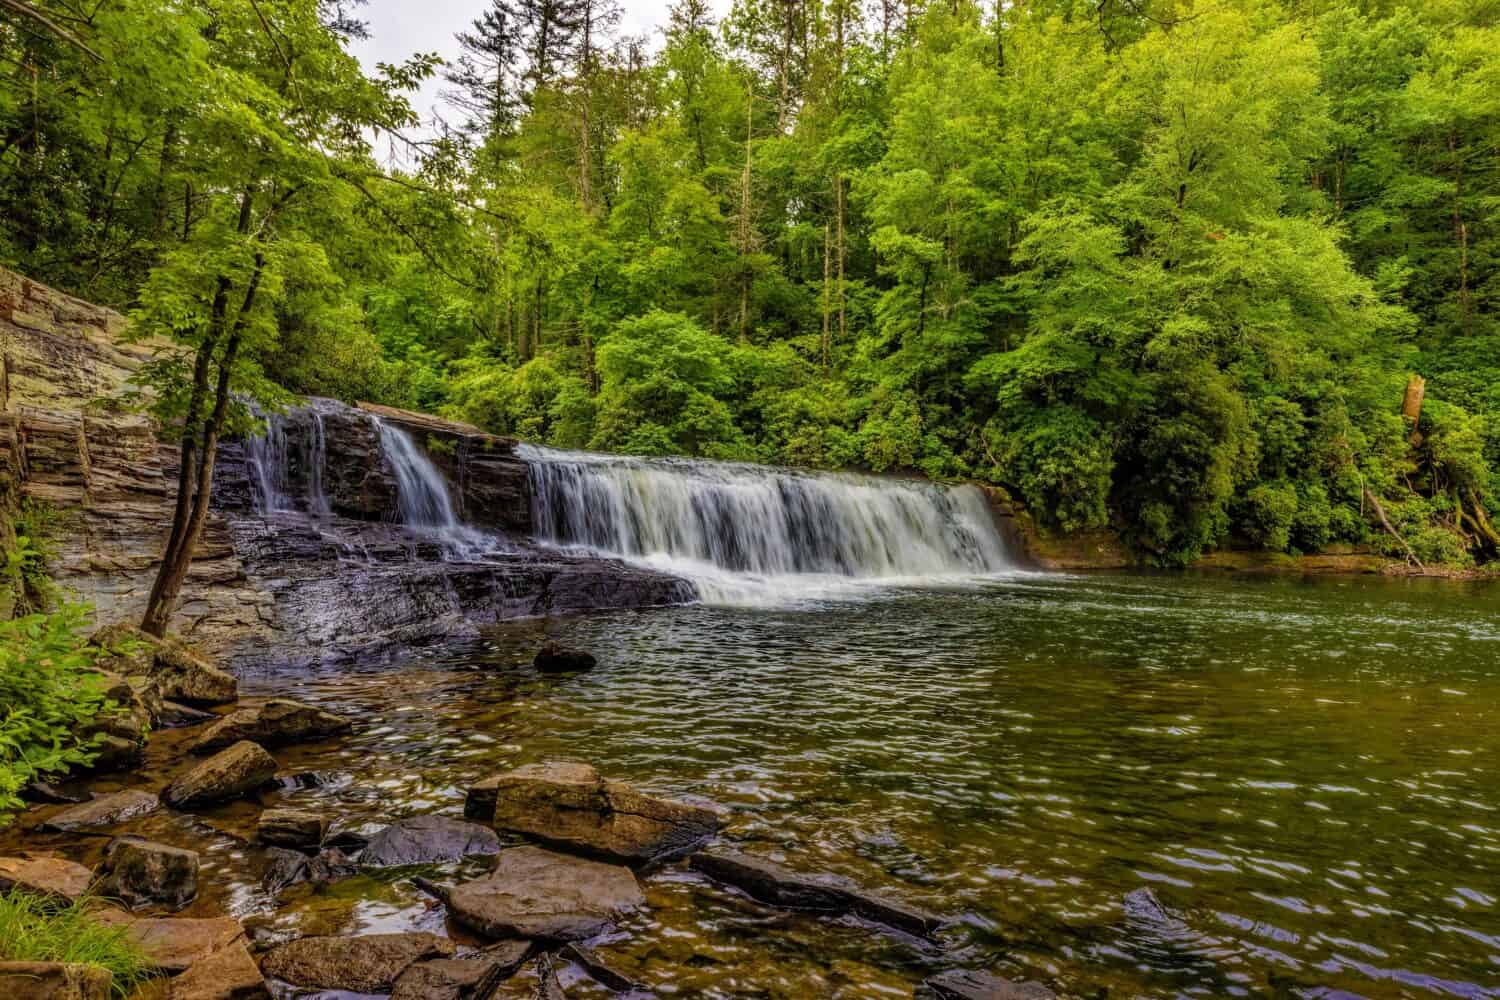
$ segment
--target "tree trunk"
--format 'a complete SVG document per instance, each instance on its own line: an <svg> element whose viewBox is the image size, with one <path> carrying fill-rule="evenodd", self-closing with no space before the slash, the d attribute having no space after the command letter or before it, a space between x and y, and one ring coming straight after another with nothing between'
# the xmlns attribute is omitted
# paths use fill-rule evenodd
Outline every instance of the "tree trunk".
<svg viewBox="0 0 1500 1000"><path fill-rule="evenodd" d="M829 378L830 368L831 289L830 291L831 271L832 240L829 225L825 223L823 238L822 326L821 343L823 374L825 379Z"/></svg>
<svg viewBox="0 0 1500 1000"><path fill-rule="evenodd" d="M1422 437L1418 429L1425 393L1425 381L1422 376L1412 375L1407 383L1402 408L1402 414L1408 424L1409 434L1409 442L1413 448L1421 444Z"/></svg>

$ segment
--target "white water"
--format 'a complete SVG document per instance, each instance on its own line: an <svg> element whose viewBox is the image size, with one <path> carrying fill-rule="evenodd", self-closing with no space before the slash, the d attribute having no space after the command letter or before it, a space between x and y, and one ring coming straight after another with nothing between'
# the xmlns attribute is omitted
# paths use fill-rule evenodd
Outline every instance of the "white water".
<svg viewBox="0 0 1500 1000"><path fill-rule="evenodd" d="M475 560L502 547L499 540L477 529L462 524L458 517L443 475L419 448L407 432L372 416L372 420L379 431L383 454L391 466L397 481L398 520L403 525L436 536L450 559Z"/></svg>
<svg viewBox="0 0 1500 1000"><path fill-rule="evenodd" d="M619 557L690 578L709 604L773 604L792 598L842 596L878 585L953 585L1013 569L983 494L976 488L838 474L820 474L751 465L679 459L649 459L567 452L522 445L518 453L531 467L535 530L539 540Z"/></svg>
<svg viewBox="0 0 1500 1000"><path fill-rule="evenodd" d="M304 510L312 515L327 516L331 511L323 486L326 449L322 414L313 408L310 435L300 442L297 457L308 485L300 506L290 487L292 452L287 433L288 421L283 414L265 414L265 434L249 437L245 443L245 453L250 475L255 509L262 514Z"/></svg>

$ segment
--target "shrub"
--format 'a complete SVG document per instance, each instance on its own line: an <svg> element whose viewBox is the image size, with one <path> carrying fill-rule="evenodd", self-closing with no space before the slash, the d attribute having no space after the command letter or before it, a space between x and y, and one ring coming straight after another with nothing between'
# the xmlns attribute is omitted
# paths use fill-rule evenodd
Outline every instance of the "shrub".
<svg viewBox="0 0 1500 1000"><path fill-rule="evenodd" d="M90 901L82 899L60 909L54 904L18 892L0 895L0 961L85 963L103 967L112 973L112 995L122 998L129 996L135 987L151 975L152 965L148 957L123 927L111 927L99 923L91 916Z"/></svg>
<svg viewBox="0 0 1500 1000"><path fill-rule="evenodd" d="M1292 527L1298 511L1298 498L1295 489L1287 483L1262 483L1249 490L1246 495L1243 524L1246 535L1251 541L1268 550L1285 551L1290 545Z"/></svg>
<svg viewBox="0 0 1500 1000"><path fill-rule="evenodd" d="M97 650L87 646L80 636L86 621L86 607L67 603L51 614L38 614L0 623L0 824L6 813L20 807L19 791L32 781L54 776L92 762L98 737L86 734L99 715L111 712L116 706L105 696L106 681L94 668Z"/></svg>

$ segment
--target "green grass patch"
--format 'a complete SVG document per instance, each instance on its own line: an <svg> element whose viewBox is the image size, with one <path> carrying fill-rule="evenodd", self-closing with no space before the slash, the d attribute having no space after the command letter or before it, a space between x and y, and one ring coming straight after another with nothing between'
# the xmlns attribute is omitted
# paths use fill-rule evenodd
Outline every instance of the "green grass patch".
<svg viewBox="0 0 1500 1000"><path fill-rule="evenodd" d="M86 963L105 967L113 975L113 994L123 999L152 974L153 966L145 953L123 928L100 924L91 914L89 900L83 899L64 907L20 893L0 894L0 961Z"/></svg>

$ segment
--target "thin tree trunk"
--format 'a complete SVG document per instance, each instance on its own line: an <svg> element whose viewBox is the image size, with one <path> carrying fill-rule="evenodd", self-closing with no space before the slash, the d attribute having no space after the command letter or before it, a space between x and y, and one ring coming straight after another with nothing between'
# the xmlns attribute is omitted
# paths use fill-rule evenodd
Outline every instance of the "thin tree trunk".
<svg viewBox="0 0 1500 1000"><path fill-rule="evenodd" d="M830 361L831 293L830 289L831 275L831 246L832 240L829 225L825 223L823 237L823 274L822 297L822 337L821 341L823 373L825 380L830 376Z"/></svg>
<svg viewBox="0 0 1500 1000"><path fill-rule="evenodd" d="M835 179L836 213L837 306L838 314L838 343L847 343L847 319L845 277L845 211L843 178L840 173Z"/></svg>

